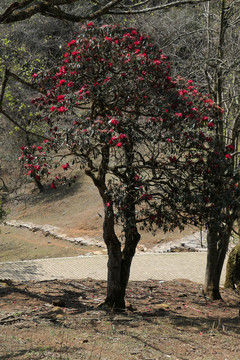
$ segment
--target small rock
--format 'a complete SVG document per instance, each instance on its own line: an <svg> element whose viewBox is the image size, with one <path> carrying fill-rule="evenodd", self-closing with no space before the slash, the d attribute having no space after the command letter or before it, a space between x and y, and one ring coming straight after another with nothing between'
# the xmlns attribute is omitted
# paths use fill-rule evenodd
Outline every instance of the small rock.
<svg viewBox="0 0 240 360"><path fill-rule="evenodd" d="M169 309L169 305L165 303L160 303L162 304L155 304L155 307L160 310L168 310Z"/></svg>
<svg viewBox="0 0 240 360"><path fill-rule="evenodd" d="M138 248L139 251L146 252L147 250L147 248L143 245L139 245Z"/></svg>
<svg viewBox="0 0 240 360"><path fill-rule="evenodd" d="M96 255L102 255L102 252L100 251L94 251L93 254Z"/></svg>

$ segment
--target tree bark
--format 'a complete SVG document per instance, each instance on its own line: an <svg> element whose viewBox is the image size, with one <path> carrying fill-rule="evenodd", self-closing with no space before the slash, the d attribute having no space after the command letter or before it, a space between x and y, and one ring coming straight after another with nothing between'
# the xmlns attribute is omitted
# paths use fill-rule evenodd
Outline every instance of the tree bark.
<svg viewBox="0 0 240 360"><path fill-rule="evenodd" d="M33 177L35 182L40 192L43 192L44 191L44 187L41 182L42 181L38 180L36 175L34 172Z"/></svg>
<svg viewBox="0 0 240 360"><path fill-rule="evenodd" d="M124 298L126 293L122 291L121 278L121 244L118 238L115 233L114 224L114 216L113 207L111 201L107 202L105 195L100 190L100 194L102 195L104 206L104 212L103 235L104 241L107 247L108 253L108 262L107 266L108 270L107 281L107 296L105 300L104 304L112 308L117 309L125 309L125 302Z"/></svg>
<svg viewBox="0 0 240 360"><path fill-rule="evenodd" d="M210 227L208 228L207 241L208 250L206 271L204 291L205 295L212 300L216 300L221 299L221 295L219 289L221 272L222 272L223 265L227 251L232 227L230 223L221 233L217 227L218 226Z"/></svg>
<svg viewBox="0 0 240 360"><path fill-rule="evenodd" d="M125 245L123 251L121 251L121 244L115 234L114 229L114 224L111 219L111 215L106 215L104 222L104 240L107 246L108 252L108 273L107 296L105 302L106 305L112 308L119 309L125 309L125 297L127 285L129 280L131 264L135 253L136 247L140 239L140 235L135 228L125 233Z"/></svg>

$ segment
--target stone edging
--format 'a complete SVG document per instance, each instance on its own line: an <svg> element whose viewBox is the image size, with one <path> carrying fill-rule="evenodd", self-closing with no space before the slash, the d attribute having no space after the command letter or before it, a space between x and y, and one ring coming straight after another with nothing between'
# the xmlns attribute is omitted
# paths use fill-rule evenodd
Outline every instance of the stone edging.
<svg viewBox="0 0 240 360"><path fill-rule="evenodd" d="M61 233L61 229L57 227L47 224L42 225L38 225L31 223L27 223L16 220L12 220L8 221L3 222L5 225L14 227L19 228L25 228L33 232L40 231L46 236L50 235L57 239L68 241L85 246L96 246L102 248L106 248L106 246L104 242L98 241L89 237L86 236L73 238L69 237L65 234Z"/></svg>

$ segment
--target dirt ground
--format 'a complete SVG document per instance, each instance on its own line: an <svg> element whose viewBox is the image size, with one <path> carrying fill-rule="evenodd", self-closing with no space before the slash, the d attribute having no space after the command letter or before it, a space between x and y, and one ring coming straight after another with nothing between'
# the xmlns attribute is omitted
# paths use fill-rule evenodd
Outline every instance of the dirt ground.
<svg viewBox="0 0 240 360"><path fill-rule="evenodd" d="M49 359L78 360L82 359L121 360L156 360L160 359L185 360L235 360L239 359L240 347L240 298L236 293L222 290L223 301L211 302L202 295L202 285L181 279L169 282L158 281L130 282L127 291L127 310L119 314L100 307L106 295L106 282L88 279L61 281L51 281L16 283L0 279L0 360L10 359L29 360ZM69 236L89 236L97 240L102 239L102 203L94 187L88 179L82 178L80 182L68 189L47 190L43 195L34 191L18 194L8 205L9 211L8 219L15 219L40 225L47 224L59 227ZM97 250L93 247L76 245L44 234L23 229L1 226L0 243L0 261L11 261L49 257L74 256ZM155 238L150 234L143 234L141 242L149 249L157 243L177 239L196 231L188 227L185 232L164 233L159 232Z"/></svg>
<svg viewBox="0 0 240 360"><path fill-rule="evenodd" d="M0 282L0 359L39 360L61 359L72 360L89 359L114 360L151 359L228 360L239 359L240 347L240 336L239 297L234 293L227 291L223 291L223 301L211 302L202 295L201 285L185 280L179 280L168 282L151 281L143 282L131 282L127 290L127 310L121 313L112 312L98 306L104 299L106 292L106 282L86 279L80 281L51 281L19 283Z"/></svg>

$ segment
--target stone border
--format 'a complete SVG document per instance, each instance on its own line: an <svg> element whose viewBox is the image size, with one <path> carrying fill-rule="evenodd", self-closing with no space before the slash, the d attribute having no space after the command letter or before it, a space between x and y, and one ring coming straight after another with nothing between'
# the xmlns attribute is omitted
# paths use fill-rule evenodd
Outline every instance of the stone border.
<svg viewBox="0 0 240 360"><path fill-rule="evenodd" d="M104 242L98 241L86 236L84 237L79 237L73 238L69 237L65 234L61 233L61 229L57 227L47 224L42 225L38 225L31 223L27 223L16 220L9 220L11 221L6 221L5 220L4 225L10 226L18 228L25 228L33 232L40 231L46 236L50 235L57 239L68 241L85 246L94 246L102 248L106 248L106 246Z"/></svg>
<svg viewBox="0 0 240 360"><path fill-rule="evenodd" d="M146 248L145 244L139 244L137 248L136 253L149 253L147 254L155 253L178 252L207 252L206 241L206 236L207 232L203 230L202 235L202 240L203 246L201 246L201 233L199 232L193 233L193 234L174 241L166 242L168 243L157 244L150 250ZM102 241L98 241L93 238L87 236L81 237L72 238L61 232L60 228L47 224L41 225L37 225L30 222L24 222L17 220L4 221L5 225L14 227L19 228L25 228L33 232L40 231L46 236L50 235L57 239L68 241L84 246L95 246L101 248L106 249L106 244Z"/></svg>

